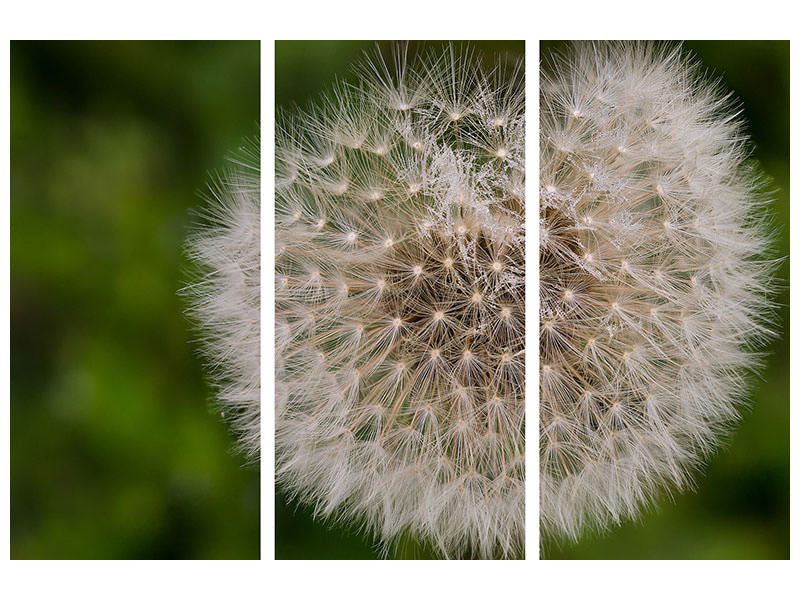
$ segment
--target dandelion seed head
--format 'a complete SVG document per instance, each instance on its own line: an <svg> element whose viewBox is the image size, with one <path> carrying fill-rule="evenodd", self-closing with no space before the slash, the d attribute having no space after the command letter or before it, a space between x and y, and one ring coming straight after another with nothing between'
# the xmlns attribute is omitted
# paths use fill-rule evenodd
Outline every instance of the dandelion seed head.
<svg viewBox="0 0 800 600"><path fill-rule="evenodd" d="M575 539L588 529L603 528L637 516L662 490L687 488L692 475L732 423L746 394L744 373L759 363L753 349L770 337L772 262L763 259L771 241L763 216L760 175L747 165L742 131L727 96L676 48L645 43L612 43L577 44L544 67L541 80L540 151L540 247L540 352L542 364L540 390L540 524L546 537Z"/></svg>
<svg viewBox="0 0 800 600"><path fill-rule="evenodd" d="M451 46L410 60L402 44L391 59L375 54L357 67L358 81L335 90L300 116L288 113L280 116L276 144L277 172L295 171L297 178L276 177L276 234L287 249L276 257L276 272L288 285L276 285L276 321L285 333L276 349L276 478L288 495L313 507L316 515L362 526L387 548L404 534L423 540L448 557L507 557L520 555L524 536L524 109L521 64L504 64L488 70L472 51ZM300 205L304 214L324 215L325 227L315 227L316 220L290 218ZM302 285L305 264L321 273L313 285ZM351 183L343 193L334 196L327 182L344 179ZM351 291L346 297L332 293L333 282L345 282ZM313 160L321 148L336 158L330 165ZM360 232L343 246L342 232ZM312 327L306 321L309 310L319 315ZM291 156L296 169L280 162ZM355 335L354 320L364 327ZM312 358L324 349L324 359Z"/></svg>

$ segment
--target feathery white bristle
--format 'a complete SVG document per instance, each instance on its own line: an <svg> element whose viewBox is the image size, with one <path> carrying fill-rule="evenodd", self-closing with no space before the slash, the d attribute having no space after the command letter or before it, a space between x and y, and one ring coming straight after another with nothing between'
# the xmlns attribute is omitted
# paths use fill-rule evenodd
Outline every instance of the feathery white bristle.
<svg viewBox="0 0 800 600"><path fill-rule="evenodd" d="M197 281L183 290L191 299L190 314L201 329L202 350L217 390L217 406L239 440L238 445L249 461L257 462L260 452L260 197L259 156L257 141L245 146L221 175L209 186L208 203L202 214L203 222L189 239L186 252L200 272Z"/></svg>

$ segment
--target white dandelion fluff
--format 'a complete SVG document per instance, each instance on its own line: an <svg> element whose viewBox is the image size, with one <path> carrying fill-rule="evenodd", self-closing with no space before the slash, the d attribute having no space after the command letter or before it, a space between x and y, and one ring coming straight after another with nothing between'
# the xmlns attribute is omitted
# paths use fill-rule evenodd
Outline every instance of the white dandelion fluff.
<svg viewBox="0 0 800 600"><path fill-rule="evenodd" d="M754 351L769 335L772 263L763 259L770 240L764 218L760 174L746 162L748 151L740 120L729 99L716 85L702 80L700 70L683 56L680 48L641 43L578 44L543 68L541 80L540 191L540 353L541 357L540 458L541 525L546 536L577 538L586 528L601 527L634 517L664 489L682 489L735 419L746 392L745 374L759 363Z"/></svg>
<svg viewBox="0 0 800 600"><path fill-rule="evenodd" d="M190 313L201 328L203 352L217 388L217 403L222 415L237 436L239 447L249 460L257 462L260 451L260 187L258 144L253 142L244 147L232 160L229 166L209 187L208 202L196 231L189 239L186 252L200 272L196 281L185 289L192 302Z"/></svg>
<svg viewBox="0 0 800 600"><path fill-rule="evenodd" d="M509 557L521 555L524 525L524 137L523 71L517 61L485 70L478 55L451 46L411 63L404 46L397 46L391 62L378 54L358 65L356 84L339 84L310 110L280 115L276 143L276 478L287 494L313 507L316 515L367 528L386 548L404 534L426 541L448 557Z"/></svg>

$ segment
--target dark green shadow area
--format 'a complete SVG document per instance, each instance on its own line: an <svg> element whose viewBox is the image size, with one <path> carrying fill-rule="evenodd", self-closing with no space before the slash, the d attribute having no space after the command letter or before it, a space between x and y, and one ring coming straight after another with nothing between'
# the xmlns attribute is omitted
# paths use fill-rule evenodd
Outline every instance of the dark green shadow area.
<svg viewBox="0 0 800 600"><path fill-rule="evenodd" d="M259 474L231 452L233 440L210 406L212 388L206 384L194 341L198 336L183 314L185 302L177 293L188 281L182 247L210 171L225 166L225 156L259 131L259 42L11 42L11 557L21 559L128 559L257 558L259 554Z"/></svg>
<svg viewBox="0 0 800 600"><path fill-rule="evenodd" d="M548 545L542 555L548 559L789 559L789 261L787 257L776 273L783 286L776 298L780 306L776 326L778 336L766 349L766 364L754 381L748 409L725 445L709 462L704 472L697 477L697 490L664 499L636 523L628 523L604 534L588 535L576 544ZM695 41L683 45L740 100L748 131L755 145L754 157L772 179L773 202L769 209L777 229L776 256L789 257L789 42L769 41ZM551 49L564 48L564 42L541 42L541 55L543 59Z"/></svg>
<svg viewBox="0 0 800 600"><path fill-rule="evenodd" d="M381 557L379 549L371 544L368 536L361 536L340 526L328 526L313 519L311 511L307 508L290 502L279 491L275 497L275 511L276 535L275 555L276 559L296 559L303 560L326 559L346 559L351 560L374 559Z"/></svg>

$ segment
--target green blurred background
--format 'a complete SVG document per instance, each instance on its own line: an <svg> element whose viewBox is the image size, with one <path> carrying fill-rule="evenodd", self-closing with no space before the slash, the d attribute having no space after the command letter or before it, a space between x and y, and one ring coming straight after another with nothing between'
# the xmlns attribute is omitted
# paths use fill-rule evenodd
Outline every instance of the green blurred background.
<svg viewBox="0 0 800 600"><path fill-rule="evenodd" d="M11 57L11 558L151 559L174 558L259 558L259 473L232 452L232 439L211 408L212 388L206 383L193 340L198 336L184 316L185 302L176 292L188 281L182 247L210 171L225 167L225 156L242 144L242 138L259 134L259 42L12 42Z"/></svg>
<svg viewBox="0 0 800 600"><path fill-rule="evenodd" d="M290 109L295 105L306 107L318 98L319 94L329 88L337 77L353 81L351 66L367 52L373 52L376 46L375 41L276 41L275 46L275 96L276 108ZM275 502L276 510L276 529L275 550L277 559L374 559L382 557L366 536L346 529L339 525L327 525L313 520L308 509L290 502L277 489ZM524 41L476 41L468 44L486 57L486 66L492 66L498 53L518 57L524 57ZM398 549L388 558L415 559L437 558L429 549L408 538L401 541ZM410 42L409 55L432 48L441 48L446 41ZM384 56L391 56L392 42L378 42Z"/></svg>
<svg viewBox="0 0 800 600"><path fill-rule="evenodd" d="M768 355L766 367L754 381L750 407L724 448L710 460L704 474L697 477L697 491L663 498L658 508L650 510L636 523L628 523L605 534L587 536L575 545L547 546L541 556L552 559L789 559L789 262L787 257L777 272L783 286L777 298L780 305L777 324L778 338L766 348ZM770 209L777 227L776 256L789 257L789 42L771 41L696 41L684 43L684 49L690 52L742 102L743 114L756 147L754 156L773 181L774 201ZM541 59L554 49L563 49L566 42L541 42Z"/></svg>

